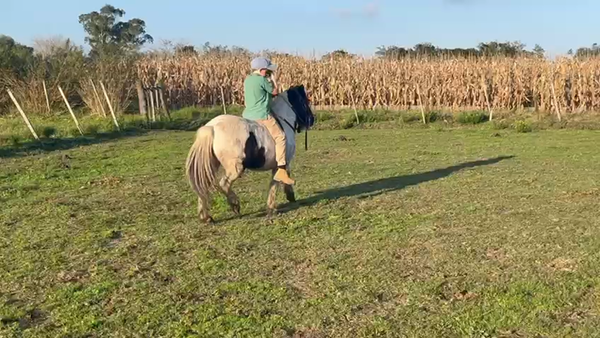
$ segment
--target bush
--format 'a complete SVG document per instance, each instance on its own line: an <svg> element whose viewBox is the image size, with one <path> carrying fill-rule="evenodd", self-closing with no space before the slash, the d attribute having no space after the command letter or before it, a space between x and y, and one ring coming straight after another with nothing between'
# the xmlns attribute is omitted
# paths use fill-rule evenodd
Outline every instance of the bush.
<svg viewBox="0 0 600 338"><path fill-rule="evenodd" d="M492 124L493 129L498 130L502 130L507 129L510 127L509 123L503 120L499 121L493 121Z"/></svg>
<svg viewBox="0 0 600 338"><path fill-rule="evenodd" d="M330 120L334 118L335 116L335 115L329 112L325 111L318 111L316 114L315 118L317 122L322 122Z"/></svg>
<svg viewBox="0 0 600 338"><path fill-rule="evenodd" d="M87 125L82 129L84 129L84 133L93 136L98 134L99 130L99 126L94 124L89 124L91 125Z"/></svg>
<svg viewBox="0 0 600 338"><path fill-rule="evenodd" d="M421 121L421 114L419 114L412 112L406 112L402 114L402 121L405 123L409 123L419 121Z"/></svg>
<svg viewBox="0 0 600 338"><path fill-rule="evenodd" d="M21 136L17 135L11 135L10 138L11 145L14 147L18 147L21 144L22 140Z"/></svg>
<svg viewBox="0 0 600 338"><path fill-rule="evenodd" d="M41 133L44 138L51 138L51 137L56 135L56 131L58 131L53 127L51 127L47 126L42 129Z"/></svg>
<svg viewBox="0 0 600 338"><path fill-rule="evenodd" d="M428 123L432 123L441 120L443 120L443 114L439 112L435 111L425 112L425 118L427 122ZM421 118L422 120L422 115Z"/></svg>
<svg viewBox="0 0 600 338"><path fill-rule="evenodd" d="M69 128L67 132L67 135L71 137L77 137L81 136L81 134L77 128L73 127L74 128Z"/></svg>
<svg viewBox="0 0 600 338"><path fill-rule="evenodd" d="M356 122L356 117L352 114L347 114L349 115L345 115L344 118L341 119L339 123L341 129L349 129L355 126Z"/></svg>
<svg viewBox="0 0 600 338"><path fill-rule="evenodd" d="M483 123L489 120L489 116L486 113L478 111L474 111L476 112L464 112L460 113L457 119L457 121L461 124L471 124L473 125Z"/></svg>
<svg viewBox="0 0 600 338"><path fill-rule="evenodd" d="M421 123L423 122L422 112L409 112L402 114L402 119L404 123L418 122ZM443 120L446 114L436 111L429 111L425 113L425 119L427 123L432 123L438 121Z"/></svg>
<svg viewBox="0 0 600 338"><path fill-rule="evenodd" d="M513 127L517 132L522 133L526 133L534 131L530 123L526 121L524 121L520 120L522 121L516 121L513 125Z"/></svg>

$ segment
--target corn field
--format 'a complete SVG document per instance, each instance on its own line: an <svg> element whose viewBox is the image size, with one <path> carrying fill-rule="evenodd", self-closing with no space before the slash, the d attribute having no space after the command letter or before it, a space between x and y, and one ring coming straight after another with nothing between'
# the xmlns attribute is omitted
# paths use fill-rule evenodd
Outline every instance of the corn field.
<svg viewBox="0 0 600 338"><path fill-rule="evenodd" d="M600 111L600 59L577 60L565 58L554 61L532 58L444 59L409 59L395 60L373 59L366 60L354 59L308 60L300 57L281 56L272 58L279 66L277 78L280 86L286 88L292 85L304 84L313 107L327 109L355 107L359 109L449 109L455 111L474 109L495 111L532 110L560 115L596 111ZM146 87L161 85L165 90L167 104L173 109L190 106L243 105L243 81L249 71L250 57L232 56L184 56L162 55L145 57L138 60L119 60L86 66L65 77L62 71L53 78L44 77L35 72L21 79L0 74L0 91L11 88L26 110L33 113L49 112L43 88L43 80L48 85L49 103L53 109L64 109L62 100L57 91L60 84L72 102L80 102L93 114L105 115L108 111L99 84L104 83L113 108L119 113L130 107L136 100L135 82L139 78ZM6 95L0 95L0 108L11 106Z"/></svg>
<svg viewBox="0 0 600 338"><path fill-rule="evenodd" d="M284 88L296 84L304 84L313 105L319 107L356 107L361 109L426 107L430 109L491 109L497 111L506 111L531 108L541 111L556 113L592 111L600 109L600 60L580 61L565 59L554 61L533 58L447 59L428 60L408 59L394 61L386 60L365 60L345 59L318 61L286 56L272 58L279 66L277 78L279 84ZM241 57L172 56L142 59L137 65L138 75L146 86L163 84L172 106L179 107L191 105L220 105L223 98L226 104L243 104L243 81L249 70L249 59Z"/></svg>

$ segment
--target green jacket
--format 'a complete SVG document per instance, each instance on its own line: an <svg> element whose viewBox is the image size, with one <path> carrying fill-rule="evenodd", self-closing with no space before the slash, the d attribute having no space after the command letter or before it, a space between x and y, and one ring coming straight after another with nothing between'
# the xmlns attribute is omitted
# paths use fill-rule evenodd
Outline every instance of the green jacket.
<svg viewBox="0 0 600 338"><path fill-rule="evenodd" d="M245 108L243 113L243 117L251 120L266 119L271 110L271 106L273 98L273 92L274 88L273 84L260 74L252 73L245 78L244 85L244 92Z"/></svg>

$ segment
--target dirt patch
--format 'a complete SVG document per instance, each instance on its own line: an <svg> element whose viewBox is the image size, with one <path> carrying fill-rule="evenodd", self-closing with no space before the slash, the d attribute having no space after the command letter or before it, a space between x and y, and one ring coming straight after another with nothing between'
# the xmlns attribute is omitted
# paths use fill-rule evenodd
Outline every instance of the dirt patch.
<svg viewBox="0 0 600 338"><path fill-rule="evenodd" d="M569 272L573 272L575 271L577 267L577 263L575 260L567 258L560 257L555 259L547 265L548 268L554 271Z"/></svg>

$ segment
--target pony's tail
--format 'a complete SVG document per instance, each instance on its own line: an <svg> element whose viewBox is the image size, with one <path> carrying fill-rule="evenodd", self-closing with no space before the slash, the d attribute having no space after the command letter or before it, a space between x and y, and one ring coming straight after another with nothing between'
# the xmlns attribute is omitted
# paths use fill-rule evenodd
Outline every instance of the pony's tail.
<svg viewBox="0 0 600 338"><path fill-rule="evenodd" d="M204 200L208 199L209 193L214 186L216 179L216 175L218 171L220 164L213 151L214 128L210 126L203 126L197 131L195 141L190 150L186 162L186 176L191 186L198 196Z"/></svg>

